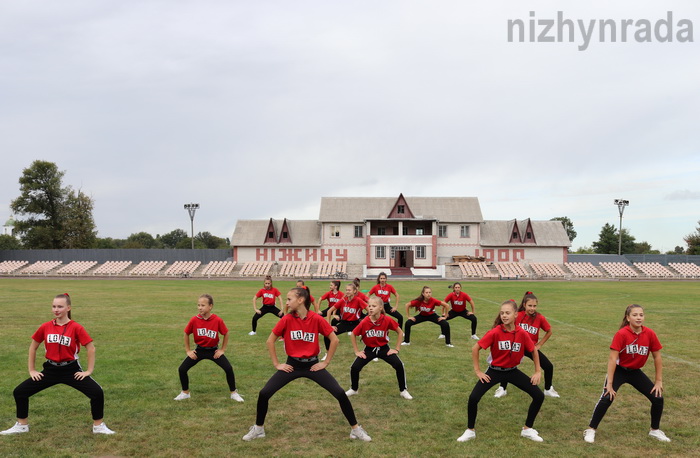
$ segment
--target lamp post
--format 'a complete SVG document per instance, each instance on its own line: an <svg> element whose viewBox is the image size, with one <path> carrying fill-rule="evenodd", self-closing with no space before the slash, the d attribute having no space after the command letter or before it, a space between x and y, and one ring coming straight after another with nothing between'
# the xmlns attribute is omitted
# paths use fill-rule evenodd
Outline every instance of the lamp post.
<svg viewBox="0 0 700 458"><path fill-rule="evenodd" d="M194 233L193 222L196 210L200 207L198 203L191 203L189 204L184 204L184 208L188 211L191 221L191 235L192 233L191 242L191 246L193 250L194 248Z"/></svg>
<svg viewBox="0 0 700 458"><path fill-rule="evenodd" d="M622 219L625 207L629 205L629 201L621 199L615 199L614 204L618 207L620 219L619 228L619 236L618 251L618 255L621 255L622 225Z"/></svg>

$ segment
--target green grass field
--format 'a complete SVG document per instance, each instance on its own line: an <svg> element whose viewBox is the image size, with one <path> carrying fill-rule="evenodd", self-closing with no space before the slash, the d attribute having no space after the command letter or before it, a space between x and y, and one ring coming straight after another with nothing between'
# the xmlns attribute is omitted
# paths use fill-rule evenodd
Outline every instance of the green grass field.
<svg viewBox="0 0 700 458"><path fill-rule="evenodd" d="M93 436L88 399L67 386L57 386L30 398L30 434L0 437L0 456L290 456L475 456L479 455L604 456L700 456L697 414L700 409L700 307L700 282L463 282L463 287L476 301L480 337L492 324L502 299L520 299L526 290L534 291L540 299L539 309L552 323L554 334L542 349L555 366L554 385L562 398L547 398L534 425L546 442L539 444L518 437L530 398L511 385L507 398L495 399L491 390L480 402L476 441L456 443L466 426L466 400L476 380L470 359L469 321L458 319L451 321L454 348L445 348L437 326L427 322L413 328L412 345L401 350L413 401L400 399L393 370L383 362L369 364L361 374L359 395L351 398L358 419L374 440L370 444L349 440L349 428L334 398L308 380L295 381L272 397L265 427L268 437L247 443L240 440L254 422L257 393L273 372L264 342L276 320L269 314L259 322L258 336L250 337L251 300L262 281L2 279L0 408L0 430L12 426L16 414L12 389L27 377L27 351L33 331L52 317L50 305L55 293L69 292L73 300L73 317L92 334L98 353L94 377L106 391L105 420L116 436ZM626 384L600 426L595 445L581 440L604 380L609 345L627 304L635 302L646 307L646 324L657 332L664 348L665 409L661 427L674 442L664 444L649 438L649 401ZM190 371L192 398L178 403L171 399L180 392L177 368L183 359L182 330L195 311L198 295L207 292L215 297L214 311L224 319L232 333L227 355L233 363L239 390L246 400L242 405L229 399L223 371L206 360ZM346 390L349 386L349 367L354 358L348 336L340 336L340 348L328 369ZM418 295L425 282L394 282L404 303ZM449 292L446 281L430 281L435 296L442 299ZM308 282L316 298L327 289L327 281ZM275 284L284 294L294 283L277 280ZM531 375L533 363L526 359L520 368ZM653 379L654 371L651 359L644 370Z"/></svg>

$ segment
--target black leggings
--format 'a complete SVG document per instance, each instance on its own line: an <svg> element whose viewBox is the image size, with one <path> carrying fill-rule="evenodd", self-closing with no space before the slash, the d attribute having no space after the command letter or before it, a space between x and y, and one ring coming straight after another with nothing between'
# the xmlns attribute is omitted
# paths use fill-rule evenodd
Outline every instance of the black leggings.
<svg viewBox="0 0 700 458"><path fill-rule="evenodd" d="M63 366L54 366L47 362L44 363L41 373L44 375L42 379L35 381L30 378L26 380L16 387L13 393L16 404L16 415L18 419L24 419L28 418L29 405L29 397L52 386L59 384L65 384L74 388L84 394L90 399L91 411L93 420L98 420L103 418L104 406L104 394L100 385L91 377L87 377L81 380L75 379L74 374L83 370L77 361L76 362Z"/></svg>
<svg viewBox="0 0 700 458"><path fill-rule="evenodd" d="M256 425L263 426L267 412L269 400L276 392L295 379L303 377L308 378L312 380L332 394L338 401L342 411L350 425L353 426L357 423L353 408L350 401L342 388L331 374L325 369L318 371L310 371L311 367L318 362L318 358L311 362L302 363L292 358L288 358L286 363L294 367L293 372L278 371L271 377L259 393L257 405Z"/></svg>
<svg viewBox="0 0 700 458"><path fill-rule="evenodd" d="M226 378L230 391L236 391L235 377L232 366L224 354L217 359L214 358L215 349L206 349L198 346L195 351L197 355L197 359L191 359L188 355L183 361L178 369L180 381L182 387L182 391L189 391L189 379L187 374L189 370L201 361L205 359L211 360L224 370L226 375Z"/></svg>
<svg viewBox="0 0 700 458"><path fill-rule="evenodd" d="M544 401L544 394L536 385L532 385L530 378L517 368L509 371L502 371L496 370L490 367L485 373L491 378L490 382L486 382L477 381L469 397L468 406L468 429L474 429L477 415L479 401L488 390L495 385L505 381L511 383L532 397L525 423L526 427L533 427L535 419Z"/></svg>
<svg viewBox="0 0 700 458"><path fill-rule="evenodd" d="M277 317L281 313L280 309L273 305L264 305L260 308L261 314L254 313L252 320L252 331L255 332L257 331L257 323L260 318L269 313L274 313Z"/></svg>
<svg viewBox="0 0 700 458"><path fill-rule="evenodd" d="M398 321L399 327L403 329L403 325L404 319L402 314L397 310L393 312L391 312L391 307L390 303L384 303L384 308L385 314L389 315L393 317Z"/></svg>
<svg viewBox="0 0 700 458"><path fill-rule="evenodd" d="M457 317L462 317L470 321L471 321L471 331L472 335L476 335L477 322L477 318L475 314L468 315L466 310L460 312L456 312L451 309L448 313L448 317L446 318L448 321L453 319Z"/></svg>
<svg viewBox="0 0 700 458"><path fill-rule="evenodd" d="M357 357L352 365L350 374L351 378L351 388L356 391L359 389L359 381L360 371L371 361L375 358L379 358L385 361L395 369L400 392L406 390L406 379L404 365L397 354L387 355L390 349L388 344L379 347L372 347L366 346L364 350L366 357L365 359Z"/></svg>
<svg viewBox="0 0 700 458"><path fill-rule="evenodd" d="M333 324L337 329L335 332L338 336L344 333L353 331L357 326L360 322L360 320L356 321L345 321L342 320L335 322L337 324ZM330 339L324 336L324 342L326 351L328 351L330 344Z"/></svg>
<svg viewBox="0 0 700 458"><path fill-rule="evenodd" d="M641 369L628 370L623 367L618 365L615 370L612 384L613 390L617 392L621 385L628 383L645 396L651 403L651 429L660 429L660 420L663 413L664 401L662 396L656 396L650 392L655 385ZM613 401L609 394L605 393L605 388L595 408L589 426L594 429L596 429Z"/></svg>
<svg viewBox="0 0 700 458"><path fill-rule="evenodd" d="M412 326L428 321L439 325L441 329L441 333L445 336L445 340L446 344L450 344L451 342L450 326L447 320L443 320L439 321L437 314L434 313L430 315L419 315L415 316L415 322L409 319L406 320L404 342L410 343L410 335Z"/></svg>
<svg viewBox="0 0 700 458"><path fill-rule="evenodd" d="M547 357L539 350L539 356L540 366L544 374L544 387L547 391L552 387L553 377L553 365ZM532 352L525 351L523 355L532 360L533 356ZM500 386L506 390L508 382L502 382Z"/></svg>

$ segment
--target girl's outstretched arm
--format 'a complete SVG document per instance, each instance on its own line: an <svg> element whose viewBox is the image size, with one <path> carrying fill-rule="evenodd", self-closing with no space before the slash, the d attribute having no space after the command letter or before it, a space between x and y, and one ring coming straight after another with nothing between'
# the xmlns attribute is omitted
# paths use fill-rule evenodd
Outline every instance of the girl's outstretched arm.
<svg viewBox="0 0 700 458"><path fill-rule="evenodd" d="M651 392L653 394L657 397L661 397L663 395L662 372L662 360L660 351L653 351L652 356L654 361L655 371L655 381L654 386Z"/></svg>
<svg viewBox="0 0 700 458"><path fill-rule="evenodd" d="M481 349L480 345L477 342L472 349L472 354L473 364L474 370L478 378L482 383L486 383L491 381L490 376L489 376L480 370L479 359L479 352Z"/></svg>

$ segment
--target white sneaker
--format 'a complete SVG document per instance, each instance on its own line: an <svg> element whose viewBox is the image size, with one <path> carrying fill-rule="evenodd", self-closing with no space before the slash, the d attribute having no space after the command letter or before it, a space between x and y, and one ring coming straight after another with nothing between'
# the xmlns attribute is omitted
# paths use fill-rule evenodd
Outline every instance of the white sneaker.
<svg viewBox="0 0 700 458"><path fill-rule="evenodd" d="M650 430L648 435L660 441L665 442L671 442L671 439L670 439L666 436L664 432L659 429L655 430Z"/></svg>
<svg viewBox="0 0 700 458"><path fill-rule="evenodd" d="M413 398L407 390L404 390L400 392L400 396L405 399L408 400L412 400Z"/></svg>
<svg viewBox="0 0 700 458"><path fill-rule="evenodd" d="M476 435L474 430L468 429L456 440L460 442L465 442L475 438Z"/></svg>
<svg viewBox="0 0 700 458"><path fill-rule="evenodd" d="M475 340L479 340L479 338L477 334L473 334L471 337L471 339Z"/></svg>
<svg viewBox="0 0 700 458"><path fill-rule="evenodd" d="M250 336L255 336L256 334L256 332L254 331L252 331L247 334Z"/></svg>
<svg viewBox="0 0 700 458"><path fill-rule="evenodd" d="M453 348L454 348L454 345L452 344L446 344L446 347Z"/></svg>
<svg viewBox="0 0 700 458"><path fill-rule="evenodd" d="M246 441L250 441L257 438L261 438L265 437L265 435L264 426L260 426L255 425L251 426L249 432L245 435L244 435L242 439Z"/></svg>
<svg viewBox="0 0 700 458"><path fill-rule="evenodd" d="M555 398L560 398L560 396L553 386L548 390L544 390L544 395L547 396Z"/></svg>
<svg viewBox="0 0 700 458"><path fill-rule="evenodd" d="M321 359L321 361L325 361L327 357L327 352Z"/></svg>
<svg viewBox="0 0 700 458"><path fill-rule="evenodd" d="M402 341L401 346L410 346L410 342L403 342Z"/></svg>
<svg viewBox="0 0 700 458"><path fill-rule="evenodd" d="M181 393L177 395L174 399L174 400L178 401L188 399L192 396L188 393L181 392Z"/></svg>
<svg viewBox="0 0 700 458"><path fill-rule="evenodd" d="M379 360L379 358L375 358L371 361L376 362L380 361Z"/></svg>
<svg viewBox="0 0 700 458"><path fill-rule="evenodd" d="M595 438L596 430L591 428L587 428L589 429L584 430L584 441L588 443L593 443L595 442Z"/></svg>
<svg viewBox="0 0 700 458"><path fill-rule="evenodd" d="M347 335L350 336L352 335L352 332L347 332Z"/></svg>
<svg viewBox="0 0 700 458"><path fill-rule="evenodd" d="M29 424L23 425L19 423L17 421L14 426L4 431L0 431L0 435L9 435L14 434L25 433L29 432Z"/></svg>
<svg viewBox="0 0 700 458"><path fill-rule="evenodd" d="M230 398L238 402L244 402L244 400L241 396L237 391L235 391L231 393Z"/></svg>
<svg viewBox="0 0 700 458"><path fill-rule="evenodd" d="M496 391L494 395L494 397L499 398L503 397L507 395L507 390L502 387L499 386Z"/></svg>
<svg viewBox="0 0 700 458"><path fill-rule="evenodd" d="M358 425L358 427L357 428L351 429L350 438L353 439L359 439L367 442L371 441L371 438L362 427Z"/></svg>
<svg viewBox="0 0 700 458"><path fill-rule="evenodd" d="M444 334L440 334L437 339L439 340L440 339L444 339L445 337L445 335Z"/></svg>
<svg viewBox="0 0 700 458"><path fill-rule="evenodd" d="M353 396L359 393L358 392L358 391L351 389L350 389L345 392L345 393L348 397Z"/></svg>
<svg viewBox="0 0 700 458"><path fill-rule="evenodd" d="M93 433L96 434L101 434L110 435L115 434L115 431L110 430L103 421L101 424L97 425L93 425Z"/></svg>
<svg viewBox="0 0 700 458"><path fill-rule="evenodd" d="M536 442L543 442L543 439L539 436L537 431L533 428L530 428L526 429L522 429L521 432L521 437L524 437L532 440Z"/></svg>

